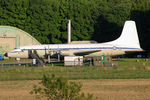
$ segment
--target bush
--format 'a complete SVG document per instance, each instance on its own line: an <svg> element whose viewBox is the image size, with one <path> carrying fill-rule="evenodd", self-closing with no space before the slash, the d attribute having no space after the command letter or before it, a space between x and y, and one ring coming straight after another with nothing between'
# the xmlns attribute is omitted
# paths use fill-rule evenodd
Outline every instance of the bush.
<svg viewBox="0 0 150 100"><path fill-rule="evenodd" d="M38 98L47 98L47 100L94 100L92 94L88 94L86 98L85 94L80 92L81 91L81 87L82 87L81 83L77 82L71 82L66 79L60 77L58 78L55 77L55 75L53 75L50 77L49 77L45 75L44 75L41 82L40 82L38 86L36 85L34 85L33 90L32 89L31 94L36 94Z"/></svg>

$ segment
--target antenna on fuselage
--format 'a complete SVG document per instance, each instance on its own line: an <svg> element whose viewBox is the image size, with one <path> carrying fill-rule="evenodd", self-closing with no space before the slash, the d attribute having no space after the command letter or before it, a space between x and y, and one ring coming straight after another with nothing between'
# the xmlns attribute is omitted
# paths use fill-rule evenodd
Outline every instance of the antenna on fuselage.
<svg viewBox="0 0 150 100"><path fill-rule="evenodd" d="M71 42L71 20L68 20L68 44L72 43Z"/></svg>

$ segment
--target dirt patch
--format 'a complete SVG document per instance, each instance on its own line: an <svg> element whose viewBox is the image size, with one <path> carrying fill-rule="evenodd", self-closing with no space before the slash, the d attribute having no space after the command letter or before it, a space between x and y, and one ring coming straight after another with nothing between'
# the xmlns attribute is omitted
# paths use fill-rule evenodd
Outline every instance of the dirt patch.
<svg viewBox="0 0 150 100"><path fill-rule="evenodd" d="M95 80L92 79L88 80L74 80L83 84L82 92L95 94L93 95L99 98L97 99L99 100L149 100L150 98L150 93L149 95L150 87L150 79L101 79ZM0 81L0 100L36 100L36 99L34 95L30 95L29 91L30 92L33 86L33 84L36 84L40 81L29 81L26 80L22 81Z"/></svg>

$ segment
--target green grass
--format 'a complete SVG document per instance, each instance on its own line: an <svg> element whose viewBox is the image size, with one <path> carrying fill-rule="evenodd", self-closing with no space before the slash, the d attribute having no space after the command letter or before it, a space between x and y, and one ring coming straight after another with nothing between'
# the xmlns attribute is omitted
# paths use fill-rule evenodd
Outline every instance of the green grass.
<svg viewBox="0 0 150 100"><path fill-rule="evenodd" d="M125 58L127 59L118 59L118 61L116 61L117 65L120 66L126 66L131 67L129 66L133 67L131 66L137 66L135 67L140 66L150 66L150 59L143 59L145 58L141 59L135 59L127 58L129 59Z"/></svg>
<svg viewBox="0 0 150 100"><path fill-rule="evenodd" d="M117 62L117 66L112 68L113 67L86 67L88 66L80 67L68 67L56 66L54 67L48 66L44 68L42 67L34 67L16 66L1 66L0 69L0 80L37 80L41 79L44 74L54 74L57 76L61 76L70 79L130 79L145 78L150 78L150 60L138 59L140 61L138 61L135 59L121 59L115 62L116 64Z"/></svg>
<svg viewBox="0 0 150 100"><path fill-rule="evenodd" d="M0 69L0 80L35 80L35 79L37 80L42 78L43 74L55 74L56 76L60 76L65 77L71 79L127 79L144 78L150 78L150 70L148 70L144 67L145 68L137 68L133 69L127 68L102 68L98 67L94 68L84 67L72 68L74 67L68 68L52 67L42 68L31 68L29 67L25 68L21 68L15 67L13 68L6 68Z"/></svg>

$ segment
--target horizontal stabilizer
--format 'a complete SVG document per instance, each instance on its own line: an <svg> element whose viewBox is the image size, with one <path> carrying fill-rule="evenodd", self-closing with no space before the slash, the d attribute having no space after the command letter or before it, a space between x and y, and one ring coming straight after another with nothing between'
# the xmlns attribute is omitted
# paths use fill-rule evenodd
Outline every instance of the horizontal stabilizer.
<svg viewBox="0 0 150 100"><path fill-rule="evenodd" d="M131 53L140 52L144 52L144 50L142 49L138 49L135 51L126 51L124 52L128 54Z"/></svg>

